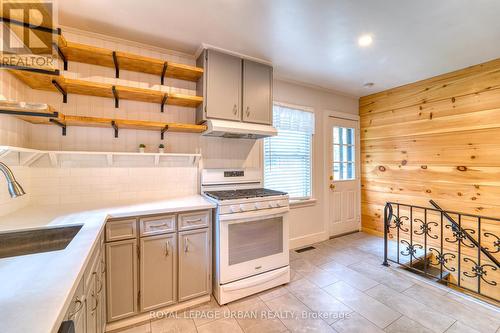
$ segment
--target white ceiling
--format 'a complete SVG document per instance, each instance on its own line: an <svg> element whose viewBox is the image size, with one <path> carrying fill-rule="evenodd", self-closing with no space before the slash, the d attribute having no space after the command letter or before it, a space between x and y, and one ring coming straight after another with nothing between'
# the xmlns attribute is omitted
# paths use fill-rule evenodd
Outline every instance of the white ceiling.
<svg viewBox="0 0 500 333"><path fill-rule="evenodd" d="M311 84L357 96L365 95L500 57L500 1L495 0L296 0L116 0L61 0L59 4L59 21L64 25L190 53L194 53L202 42L272 62L277 77ZM360 48L357 43L358 36L367 33L373 34L374 42L370 47ZM371 88L362 87L366 82L374 82L375 86Z"/></svg>

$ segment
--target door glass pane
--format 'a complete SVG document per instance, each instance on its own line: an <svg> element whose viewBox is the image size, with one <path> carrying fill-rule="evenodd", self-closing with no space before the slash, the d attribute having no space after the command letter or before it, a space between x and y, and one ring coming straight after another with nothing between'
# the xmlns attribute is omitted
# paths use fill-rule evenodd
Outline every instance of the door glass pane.
<svg viewBox="0 0 500 333"><path fill-rule="evenodd" d="M356 143L355 138L355 128L337 127L333 127L333 165L332 172L334 180L351 180L356 178L355 171L356 167L355 162L356 151L355 147Z"/></svg>
<svg viewBox="0 0 500 333"><path fill-rule="evenodd" d="M283 253L283 217L274 218L248 222L229 224L228 229L228 241L229 247L228 251L229 265L233 265L268 256Z"/></svg>

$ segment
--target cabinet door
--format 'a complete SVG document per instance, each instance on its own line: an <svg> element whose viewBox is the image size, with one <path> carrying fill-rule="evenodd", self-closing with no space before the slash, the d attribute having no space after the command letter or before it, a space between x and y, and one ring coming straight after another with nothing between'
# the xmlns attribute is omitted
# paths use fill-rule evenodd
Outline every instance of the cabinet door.
<svg viewBox="0 0 500 333"><path fill-rule="evenodd" d="M272 124L272 76L273 70L271 66L254 62L247 60L243 60L243 121L247 122L263 124Z"/></svg>
<svg viewBox="0 0 500 333"><path fill-rule="evenodd" d="M106 319L105 318L105 308L106 310L105 301L105 271L104 254L105 250L103 248L99 259L99 264L97 268L98 269L97 274L96 286L97 290L97 331L100 333L104 332Z"/></svg>
<svg viewBox="0 0 500 333"><path fill-rule="evenodd" d="M130 239L132 240L119 241L106 244L106 281L107 315L107 321L113 321L134 315L137 311L137 239Z"/></svg>
<svg viewBox="0 0 500 333"><path fill-rule="evenodd" d="M176 254L177 250L175 234L166 234L168 235L152 236L140 239L140 303L141 311L148 311L160 307L169 305L175 303L176 299Z"/></svg>
<svg viewBox="0 0 500 333"><path fill-rule="evenodd" d="M86 320L85 311L83 308L80 313L76 315L75 316L72 320L74 321L75 331L75 333L86 333Z"/></svg>
<svg viewBox="0 0 500 333"><path fill-rule="evenodd" d="M211 278L210 271L210 241L209 228L196 230L179 232L179 272L178 276L179 278L178 287L179 301L182 301L209 293L210 291L210 282Z"/></svg>
<svg viewBox="0 0 500 333"><path fill-rule="evenodd" d="M207 68L205 72L207 85L206 90L206 118L212 118L241 121L241 59L230 55L211 50L207 50L208 54Z"/></svg>
<svg viewBox="0 0 500 333"><path fill-rule="evenodd" d="M98 299L96 293L96 275L94 271L92 274L91 281L87 288L85 300L86 304L86 333L97 333L97 313Z"/></svg>

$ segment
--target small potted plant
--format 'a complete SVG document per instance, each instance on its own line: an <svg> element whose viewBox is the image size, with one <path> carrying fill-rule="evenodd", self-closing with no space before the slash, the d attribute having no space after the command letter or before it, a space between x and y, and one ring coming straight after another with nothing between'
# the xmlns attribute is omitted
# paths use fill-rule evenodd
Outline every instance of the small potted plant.
<svg viewBox="0 0 500 333"><path fill-rule="evenodd" d="M139 147L139 151L140 153L144 153L145 151L146 145L144 144L140 144Z"/></svg>
<svg viewBox="0 0 500 333"><path fill-rule="evenodd" d="M165 147L164 144L160 144L158 147L159 151L159 153L163 154L164 152Z"/></svg>

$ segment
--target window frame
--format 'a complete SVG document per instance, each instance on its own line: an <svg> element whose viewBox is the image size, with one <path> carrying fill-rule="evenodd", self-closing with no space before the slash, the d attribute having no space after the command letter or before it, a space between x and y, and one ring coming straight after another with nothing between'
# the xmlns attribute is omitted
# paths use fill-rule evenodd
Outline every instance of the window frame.
<svg viewBox="0 0 500 333"><path fill-rule="evenodd" d="M315 156L314 147L314 141L316 129L316 115L312 107L305 106L273 101L272 105L273 111L275 106L287 108L303 112L309 112L313 114L313 132L310 139L310 167L309 171L310 179L310 195L306 197L300 197L294 198L290 197L290 206L296 205L300 207L309 206L309 202L313 206L316 202L314 191L314 154ZM261 145L262 153L262 172L263 186L265 183L265 170L264 165L266 156L265 155L264 142L263 140Z"/></svg>
<svg viewBox="0 0 500 333"><path fill-rule="evenodd" d="M357 153L358 149L358 140L357 140L359 133L359 129L355 127L336 126L332 129L337 128L352 129L354 133L352 139L353 139L351 144L336 144L335 139L332 131L331 135L332 143L332 164L328 167L331 168L331 174L333 177L335 173L333 168L335 164L341 165L342 164L351 164L353 167L354 177L343 179L333 179L333 182L338 182L353 181L359 178L359 174L358 167L359 163ZM339 151L343 148L341 147L353 148L354 152L353 152L351 161L335 161L335 146L339 146Z"/></svg>

